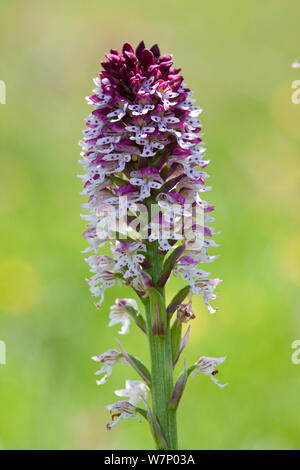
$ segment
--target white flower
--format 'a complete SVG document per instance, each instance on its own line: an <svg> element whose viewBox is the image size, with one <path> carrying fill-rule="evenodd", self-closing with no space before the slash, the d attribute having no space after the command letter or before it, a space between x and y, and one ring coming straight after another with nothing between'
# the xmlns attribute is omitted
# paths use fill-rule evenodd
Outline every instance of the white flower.
<svg viewBox="0 0 300 470"><path fill-rule="evenodd" d="M144 262L145 256L139 253L139 251L146 251L144 245L140 242L129 242L117 241L116 245L110 250L113 252L114 259L116 260L115 269L117 271L125 267L129 268L124 272L124 278L126 279L130 277L139 275L139 264Z"/></svg>
<svg viewBox="0 0 300 470"><path fill-rule="evenodd" d="M131 155L126 153L111 153L103 157L103 161L106 161L117 162L117 167L115 168L111 171L110 170L106 173L108 174L121 172L124 170L126 163L130 161L131 159Z"/></svg>
<svg viewBox="0 0 300 470"><path fill-rule="evenodd" d="M111 99L112 98L108 95L102 92L102 89L101 90L100 88L92 90L96 93L98 101L94 101L91 97L87 96L86 99L87 103L93 106L97 109L99 109L106 106L108 104Z"/></svg>
<svg viewBox="0 0 300 470"><path fill-rule="evenodd" d="M192 110L190 111L198 110L198 107L192 105L195 103L195 100L190 98L191 97L193 92L186 93L189 97L184 101L178 104L177 104L176 108L182 109L185 110Z"/></svg>
<svg viewBox="0 0 300 470"><path fill-rule="evenodd" d="M116 299L115 303L116 304L110 307L111 311L109 315L110 321L108 325L110 327L119 323L123 324L122 325L121 329L118 333L123 335L129 332L130 319L130 315L125 306L129 306L137 310L139 309L135 300L131 299L123 298L125 299Z"/></svg>
<svg viewBox="0 0 300 470"><path fill-rule="evenodd" d="M169 101L171 100L179 95L179 93L175 92L174 93L170 87L165 85L165 86L162 85L157 88L156 92L157 96L159 96L163 104L164 108L165 111L169 109L172 105L173 106L177 104L177 102Z"/></svg>
<svg viewBox="0 0 300 470"><path fill-rule="evenodd" d="M113 404L104 406L110 411L110 412L112 416L112 423L107 424L107 429L109 430L115 427L121 419L130 419L136 417L140 422L140 417L137 413L136 411L136 407L127 401L120 401Z"/></svg>
<svg viewBox="0 0 300 470"><path fill-rule="evenodd" d="M299 69L300 67L300 60L295 60L292 64L292 68L297 69Z"/></svg>
<svg viewBox="0 0 300 470"><path fill-rule="evenodd" d="M149 390L149 387L143 382L137 380L131 381L133 380L126 380L125 385L125 389L117 390L115 392L116 395L122 397L128 397L129 401L132 405L136 405L140 400L145 399L147 398Z"/></svg>
<svg viewBox="0 0 300 470"><path fill-rule="evenodd" d="M200 279L195 282L194 285L191 286L191 290L193 294L202 296L205 303L208 309L211 314L215 313L217 310L212 307L209 302L211 300L215 300L217 297L217 295L213 293L217 285L221 282L222 282L220 279L216 278L214 279Z"/></svg>
<svg viewBox="0 0 300 470"><path fill-rule="evenodd" d="M159 84L158 82L154 84L153 83L155 79L153 75L152 77L151 77L143 82L140 87L138 92L138 96L141 96L149 94L154 94L156 89Z"/></svg>
<svg viewBox="0 0 300 470"><path fill-rule="evenodd" d="M147 114L148 112L153 110L155 107L154 105L150 104L132 104L134 105L129 105L128 108L132 111L132 115L134 116L138 116Z"/></svg>
<svg viewBox="0 0 300 470"><path fill-rule="evenodd" d="M107 118L111 119L110 120L110 122L116 122L120 120L126 115L126 111L128 106L128 103L122 100L120 101L119 101L117 109L107 114Z"/></svg>
<svg viewBox="0 0 300 470"><path fill-rule="evenodd" d="M150 133L150 134L154 132L155 130L155 128L151 126L135 125L130 125L125 128L128 132L132 132L136 134L134 136L130 136L130 139L133 140L146 139L148 134Z"/></svg>
<svg viewBox="0 0 300 470"><path fill-rule="evenodd" d="M101 379L96 381L97 385L101 385L106 383L109 376L111 375L112 371L112 367L117 363L123 362L123 363L127 364L126 360L125 360L122 355L119 351L112 349L110 349L98 356L93 356L92 359L93 360L102 364L101 368L95 372L95 375L99 375L105 373L106 373Z"/></svg>
<svg viewBox="0 0 300 470"><path fill-rule="evenodd" d="M106 137L101 137L96 141L95 150L96 150L100 153L109 153L113 151L114 149L114 145L112 144L115 144L119 142L121 137L119 136L104 136Z"/></svg>
<svg viewBox="0 0 300 470"><path fill-rule="evenodd" d="M140 197L142 200L150 196L151 192L151 189L158 189L162 186L164 182L162 178L161 178L157 169L152 167L147 167L140 170L131 172L129 182L135 186L141 186Z"/></svg>
<svg viewBox="0 0 300 470"><path fill-rule="evenodd" d="M174 163L178 163L182 165L187 176L178 184L178 190L182 187L189 188L197 194L204 191L203 187L205 183L198 185L197 182L198 179L210 176L206 173L193 168L196 167L203 169L208 165L209 161L202 158L205 153L205 148L201 147L199 148L194 148L190 151L192 152L190 156L174 155L170 155L170 162ZM189 136L192 134L182 134L179 132L174 130L170 130L170 132L175 133L176 137L181 139L182 136ZM183 143L182 148L189 148L189 142ZM205 189L209 191L210 186Z"/></svg>
<svg viewBox="0 0 300 470"><path fill-rule="evenodd" d="M209 375L213 382L217 384L218 386L222 388L226 386L228 384L220 384L220 383L215 377L215 376L218 372L219 371L215 368L226 360L226 356L218 358L207 357L203 356L199 360L195 365L195 369L191 372L191 377L193 380L195 376L200 373L207 375Z"/></svg>
<svg viewBox="0 0 300 470"><path fill-rule="evenodd" d="M100 297L99 303L95 305L99 306L103 302L104 296L104 292L108 287L112 287L116 282L116 279L114 273L115 262L112 258L106 255L99 256L93 255L85 259L90 267L90 271L96 274L89 279L87 279L90 289L90 291L94 297Z"/></svg>
<svg viewBox="0 0 300 470"><path fill-rule="evenodd" d="M177 118L173 116L166 116L166 117L154 115L155 116L151 116L151 119L158 124L158 129L162 132L164 132L169 131L168 126L170 124L175 124L181 121Z"/></svg>
<svg viewBox="0 0 300 470"><path fill-rule="evenodd" d="M194 291L196 281L200 278L201 279L210 274L207 272L198 268L199 261L190 256L182 256L176 264L173 271L174 275L177 276L181 275L184 280L188 281L191 287L192 292L196 294Z"/></svg>

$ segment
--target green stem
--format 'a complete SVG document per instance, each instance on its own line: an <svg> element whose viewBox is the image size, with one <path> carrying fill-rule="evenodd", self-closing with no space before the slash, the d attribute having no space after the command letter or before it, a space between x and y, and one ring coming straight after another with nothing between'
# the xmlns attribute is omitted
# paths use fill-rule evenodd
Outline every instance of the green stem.
<svg viewBox="0 0 300 470"><path fill-rule="evenodd" d="M152 291L145 302L147 330L149 341L151 361L151 374L152 382L151 387L153 411L162 428L164 434L170 449L174 450L178 448L177 437L176 410L167 408L172 395L174 386L173 377L173 366L171 340L171 333L169 321L167 317L164 295L164 289L155 288L161 302L156 303L155 295ZM152 277L155 285L157 275L161 270L161 260L157 254L156 242L148 246L148 255L151 260L152 268ZM161 318L164 319L164 334L153 334L153 324L155 316L155 304L159 311Z"/></svg>

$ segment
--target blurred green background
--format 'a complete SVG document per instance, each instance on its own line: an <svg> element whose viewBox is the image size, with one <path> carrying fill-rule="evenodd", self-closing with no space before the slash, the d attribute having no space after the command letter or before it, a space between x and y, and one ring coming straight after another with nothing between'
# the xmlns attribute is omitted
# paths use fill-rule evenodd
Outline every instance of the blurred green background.
<svg viewBox="0 0 300 470"><path fill-rule="evenodd" d="M7 105L0 105L1 135L0 143L1 241L0 274L0 339L7 343L7 364L0 366L0 449L131 449L154 448L147 426L134 420L123 422L111 433L104 430L110 415L103 405L115 401L114 390L123 387L125 378L137 378L132 370L117 366L105 387L96 387L94 373L96 366L89 358L114 346L118 327L107 329L109 307L116 297L127 297L130 291L115 288L107 291L106 299L100 311L95 308L84 279L89 274L81 251L87 246L82 236L86 224L80 218L81 190L78 141L89 109L83 98L91 92L93 78L100 70L99 63L110 48L119 48L126 40L136 45L143 38L149 47L157 41L163 53L173 52L176 65L182 67L186 83L194 90L197 103L204 108L203 124L213 190L208 199L215 204L220 258L211 267L214 275L225 280L218 288L218 312L212 317L199 299L186 357L189 364L204 355L229 357L221 367L220 380L230 384L222 391L207 377L201 375L189 383L181 404L178 418L181 449L300 449L300 365L291 364L292 342L300 337L299 297L300 269L299 192L300 105L291 104L292 81L300 78L300 70L292 70L291 63L300 56L299 27L300 4L298 0L282 1L272 0L244 2L237 0L157 1L143 3L137 0L108 2L91 0L37 1L0 1L0 77L7 85ZM143 335L132 326L130 335L119 338L126 349L147 361L148 355ZM177 290L178 283L169 284L169 296Z"/></svg>

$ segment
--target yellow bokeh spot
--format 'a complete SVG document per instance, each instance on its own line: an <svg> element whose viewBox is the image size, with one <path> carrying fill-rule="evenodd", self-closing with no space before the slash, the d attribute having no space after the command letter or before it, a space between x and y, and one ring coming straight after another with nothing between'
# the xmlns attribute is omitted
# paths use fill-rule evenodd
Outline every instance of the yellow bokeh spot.
<svg viewBox="0 0 300 470"><path fill-rule="evenodd" d="M288 281L300 286L300 234L298 234L293 237L287 239L280 243L276 248L276 263L279 270L281 276Z"/></svg>
<svg viewBox="0 0 300 470"><path fill-rule="evenodd" d="M0 309L5 312L13 314L21 314L30 311L35 305L39 299L41 290L41 285L35 269L32 265L18 259L9 259L0 263L0 283L1 287L0 296Z"/></svg>

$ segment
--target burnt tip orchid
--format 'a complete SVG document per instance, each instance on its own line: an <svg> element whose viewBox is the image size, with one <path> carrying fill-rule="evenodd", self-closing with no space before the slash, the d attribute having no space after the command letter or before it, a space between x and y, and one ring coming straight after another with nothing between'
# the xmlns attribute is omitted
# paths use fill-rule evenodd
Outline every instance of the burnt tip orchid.
<svg viewBox="0 0 300 470"><path fill-rule="evenodd" d="M89 197L83 207L86 213L82 216L89 224L83 235L90 246L83 252L88 254L86 261L93 276L86 281L99 309L109 287L126 285L132 288L136 299L117 299L109 311L109 327L121 324L118 334L125 335L136 325L148 339L151 363L150 370L136 357L126 352L118 342L119 349L111 349L92 359L100 363L98 385L105 384L112 372L112 368L119 363L129 364L143 381L127 380L125 389L116 391L116 395L129 398L107 406L114 420L107 428L113 428L120 420L143 416L149 424L158 449L177 449L176 411L189 375L193 377L198 373L209 375L217 385L222 386L215 378L216 368L225 358L202 358L192 366L185 368L174 386L174 369L188 341L190 328L183 332L183 325L196 317L193 307L193 296L201 296L211 314L217 310L210 303L216 298L215 289L221 280L210 278L210 273L202 268L202 264L212 262L217 256L207 252L217 246L213 239L215 232L211 226L214 207L199 196L211 189L204 181L209 176L205 170L210 161L205 159L205 150L199 117L202 111L200 107L195 106L191 91L184 82L179 68L174 68L171 54L162 55L157 45L147 49L143 41L135 49L127 42L120 51L112 49L101 64L103 69L94 81L96 87L87 99L93 110L86 120L86 128L83 132L81 161L85 173L80 176L84 184L82 194ZM165 301L168 283L173 275L181 277L184 286L167 306ZM106 245L110 247L110 254L101 254L101 249ZM140 310L139 304L144 306L144 315Z"/></svg>

